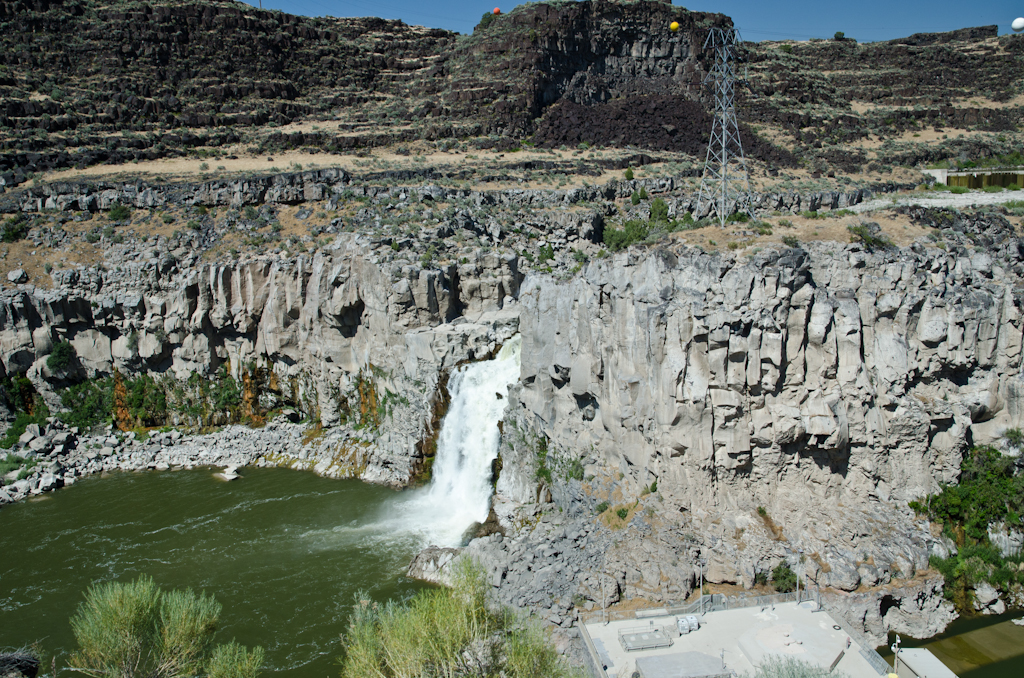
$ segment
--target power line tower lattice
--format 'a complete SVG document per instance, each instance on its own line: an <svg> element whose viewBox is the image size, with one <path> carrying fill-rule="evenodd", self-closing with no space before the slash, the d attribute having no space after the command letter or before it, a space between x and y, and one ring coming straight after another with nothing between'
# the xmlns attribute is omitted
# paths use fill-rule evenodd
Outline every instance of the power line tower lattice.
<svg viewBox="0 0 1024 678"><path fill-rule="evenodd" d="M724 28L712 27L704 45L705 50L712 48L715 53L715 64L704 78L704 84L713 86L715 98L715 112L696 210L698 216L708 215L712 208L723 227L729 215L741 211L750 213L751 199L749 176L741 141L734 106L735 74L734 70L735 56L734 49L739 40L738 31L734 28Z"/></svg>

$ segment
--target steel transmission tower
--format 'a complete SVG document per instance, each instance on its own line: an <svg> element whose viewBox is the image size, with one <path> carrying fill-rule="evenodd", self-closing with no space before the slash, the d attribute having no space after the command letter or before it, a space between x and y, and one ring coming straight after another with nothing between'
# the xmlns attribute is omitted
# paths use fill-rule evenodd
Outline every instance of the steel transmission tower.
<svg viewBox="0 0 1024 678"><path fill-rule="evenodd" d="M735 55L733 50L740 39L736 28L724 28L712 27L704 45L704 49L712 48L715 53L715 63L704 79L704 85L713 85L715 97L715 113L706 158L696 212L699 216L708 213L710 206L714 206L718 219L723 226L728 216L737 211L750 212L751 204L749 175L743 152L734 106L735 75L734 70Z"/></svg>

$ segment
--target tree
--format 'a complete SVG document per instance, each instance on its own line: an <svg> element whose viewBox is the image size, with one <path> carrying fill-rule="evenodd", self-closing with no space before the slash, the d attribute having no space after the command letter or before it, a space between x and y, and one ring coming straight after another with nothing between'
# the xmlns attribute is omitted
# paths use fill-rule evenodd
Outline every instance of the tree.
<svg viewBox="0 0 1024 678"><path fill-rule="evenodd" d="M143 576L133 582L123 583L112 582L93 585L70 622L79 647L70 659L72 669L95 678L190 678L194 676L213 678L255 678L263 659L263 649L257 646L250 652L234 642L213 647L213 639L221 608L214 598L203 593L197 595L189 589L164 592L149 577Z"/></svg>
<svg viewBox="0 0 1024 678"><path fill-rule="evenodd" d="M47 358L46 363L47 367L54 373L59 373L64 372L71 367L76 356L75 350L72 344L67 341L61 341L54 345L52 352Z"/></svg>
<svg viewBox="0 0 1024 678"><path fill-rule="evenodd" d="M790 592L796 588L797 580L796 574L793 571L784 561L773 569L772 574L772 584L776 591L783 593Z"/></svg>
<svg viewBox="0 0 1024 678"><path fill-rule="evenodd" d="M834 35L834 39L837 41L841 41L845 40L845 33L841 31L837 31Z"/></svg>

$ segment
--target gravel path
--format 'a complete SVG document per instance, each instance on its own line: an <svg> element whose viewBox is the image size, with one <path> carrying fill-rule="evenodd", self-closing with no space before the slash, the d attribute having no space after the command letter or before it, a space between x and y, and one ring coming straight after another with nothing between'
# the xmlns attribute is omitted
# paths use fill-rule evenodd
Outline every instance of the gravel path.
<svg viewBox="0 0 1024 678"><path fill-rule="evenodd" d="M921 195L891 196L870 200L850 208L852 212L861 213L898 206L944 207L961 208L983 205L994 205L1001 204L1011 201L1024 201L1024 190L1004 191L1000 193L988 193L976 191L960 194L944 193L928 195Z"/></svg>

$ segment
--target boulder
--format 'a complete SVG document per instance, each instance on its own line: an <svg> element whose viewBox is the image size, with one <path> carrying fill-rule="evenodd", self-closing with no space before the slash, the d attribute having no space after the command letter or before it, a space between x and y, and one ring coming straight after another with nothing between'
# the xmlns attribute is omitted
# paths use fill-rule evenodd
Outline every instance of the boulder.
<svg viewBox="0 0 1024 678"><path fill-rule="evenodd" d="M1000 599L998 590L987 582L981 582L975 588L974 608L982 614L1002 614L1006 609L1005 603Z"/></svg>
<svg viewBox="0 0 1024 678"><path fill-rule="evenodd" d="M452 567L455 560L459 555L461 550L457 548L449 548L432 546L423 550L415 556L407 571L407 576L413 578L439 585L451 586L453 575Z"/></svg>

